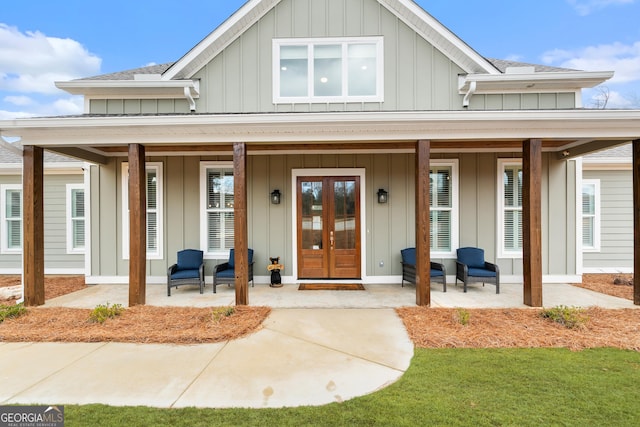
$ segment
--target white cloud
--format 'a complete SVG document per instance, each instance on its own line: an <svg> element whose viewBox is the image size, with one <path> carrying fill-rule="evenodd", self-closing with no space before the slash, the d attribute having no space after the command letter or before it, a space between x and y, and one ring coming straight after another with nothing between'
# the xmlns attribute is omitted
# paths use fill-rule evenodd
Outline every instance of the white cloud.
<svg viewBox="0 0 640 427"><path fill-rule="evenodd" d="M630 44L617 43L586 47L575 51L558 49L544 53L542 59L545 64L588 71L615 71L615 75L608 83L614 84L634 82L640 81L640 41Z"/></svg>
<svg viewBox="0 0 640 427"><path fill-rule="evenodd" d="M33 99L27 96L6 96L4 99L5 102L18 106L26 106L31 105L34 103Z"/></svg>
<svg viewBox="0 0 640 427"><path fill-rule="evenodd" d="M609 6L616 5L632 4L636 0L567 0L568 3L577 11L579 15L584 16L588 15L597 10L605 8Z"/></svg>
<svg viewBox="0 0 640 427"><path fill-rule="evenodd" d="M22 33L15 27L0 23L0 90L21 93L41 93L48 94L60 92L54 85L54 81L61 80L69 80L96 74L100 71L101 59L90 52L75 40L49 37L39 32L30 32Z"/></svg>

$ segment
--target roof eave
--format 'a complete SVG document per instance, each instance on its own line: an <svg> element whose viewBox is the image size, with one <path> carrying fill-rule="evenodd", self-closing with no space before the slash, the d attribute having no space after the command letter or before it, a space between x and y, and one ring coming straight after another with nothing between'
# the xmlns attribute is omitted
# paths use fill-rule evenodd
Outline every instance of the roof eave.
<svg viewBox="0 0 640 427"><path fill-rule="evenodd" d="M475 85L475 94L492 93L511 90L522 90L528 92L536 92L542 90L548 91L550 90L562 92L572 91L587 88L591 88L603 83L613 77L614 71L600 71L596 72L580 71L570 72L542 72L522 74L501 74L497 75L479 74L471 74L460 76L459 87L459 92L464 95Z"/></svg>

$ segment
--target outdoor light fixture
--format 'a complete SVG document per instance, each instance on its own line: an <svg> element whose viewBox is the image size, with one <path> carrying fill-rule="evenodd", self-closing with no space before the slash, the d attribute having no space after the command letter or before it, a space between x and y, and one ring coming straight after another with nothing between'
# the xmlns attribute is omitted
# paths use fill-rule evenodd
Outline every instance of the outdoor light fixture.
<svg viewBox="0 0 640 427"><path fill-rule="evenodd" d="M281 194L279 190L277 189L273 190L270 195L271 203L274 204L280 204L281 200Z"/></svg>
<svg viewBox="0 0 640 427"><path fill-rule="evenodd" d="M388 201L388 192L381 188L382 189L379 189L377 193L378 203L383 204L387 203Z"/></svg>

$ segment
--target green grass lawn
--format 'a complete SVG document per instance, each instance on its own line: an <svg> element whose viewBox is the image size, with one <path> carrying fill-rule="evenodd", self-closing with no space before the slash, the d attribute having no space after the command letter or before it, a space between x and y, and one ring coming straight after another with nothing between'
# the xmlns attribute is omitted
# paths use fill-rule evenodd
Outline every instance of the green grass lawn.
<svg viewBox="0 0 640 427"><path fill-rule="evenodd" d="M344 402L315 407L275 409L160 409L141 407L118 408L99 405L65 406L66 426L354 426L584 426L640 426L640 353L613 349L599 349L574 352L563 349L459 349L434 350L417 349L409 370L398 382L376 393Z"/></svg>

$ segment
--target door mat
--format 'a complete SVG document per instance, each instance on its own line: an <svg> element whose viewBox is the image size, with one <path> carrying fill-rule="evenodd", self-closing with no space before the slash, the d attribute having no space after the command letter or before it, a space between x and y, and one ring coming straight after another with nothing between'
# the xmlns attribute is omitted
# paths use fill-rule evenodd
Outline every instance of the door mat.
<svg viewBox="0 0 640 427"><path fill-rule="evenodd" d="M316 283L306 284L299 284L299 290L365 290L365 287L361 284L350 284L328 283Z"/></svg>

